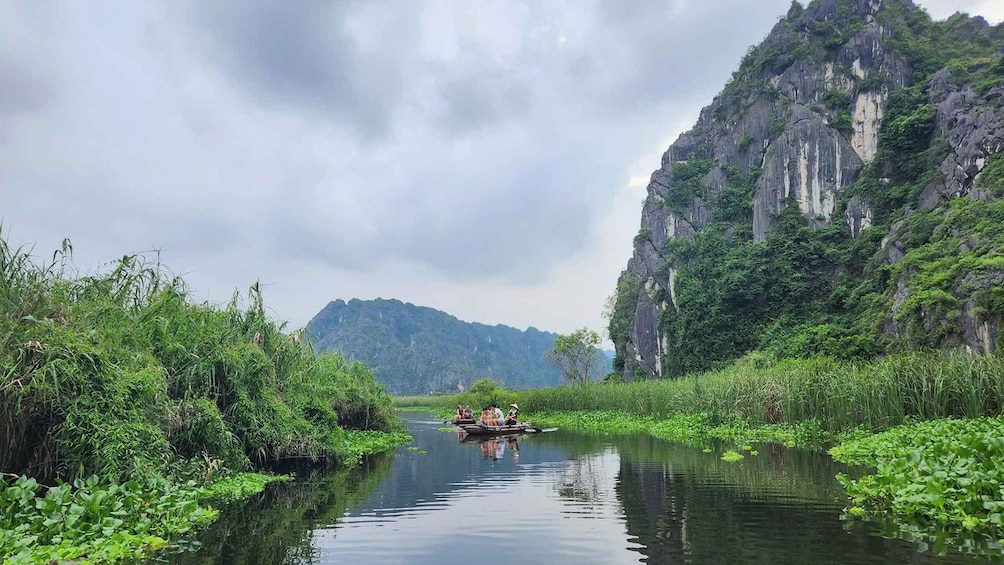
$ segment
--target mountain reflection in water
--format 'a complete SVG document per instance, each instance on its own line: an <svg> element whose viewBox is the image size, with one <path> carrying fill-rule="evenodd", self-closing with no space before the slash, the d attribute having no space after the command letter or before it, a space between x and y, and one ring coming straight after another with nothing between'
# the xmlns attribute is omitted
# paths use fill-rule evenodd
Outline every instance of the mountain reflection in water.
<svg viewBox="0 0 1004 565"><path fill-rule="evenodd" d="M175 563L388 563L431 564L482 559L535 563L615 564L620 563L975 563L980 561L961 555L938 556L918 552L906 542L878 537L869 526L841 522L842 493L833 476L845 469L824 454L769 445L758 446L759 454L731 464L721 460L721 445L706 454L702 449L644 437L614 437L579 435L561 431L530 436L475 438L440 430L441 422L426 414L403 413L416 441L349 473L316 475L291 484L278 485L244 506L227 508L220 521L201 536L201 550L169 558Z"/></svg>

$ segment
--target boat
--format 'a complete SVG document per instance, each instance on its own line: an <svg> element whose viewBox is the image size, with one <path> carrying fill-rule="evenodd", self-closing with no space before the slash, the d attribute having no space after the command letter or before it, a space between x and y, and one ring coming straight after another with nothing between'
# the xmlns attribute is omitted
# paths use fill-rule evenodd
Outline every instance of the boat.
<svg viewBox="0 0 1004 565"><path fill-rule="evenodd" d="M444 423L450 423L456 425L472 424L476 424L476 420L472 418L470 419L453 419L445 421Z"/></svg>
<svg viewBox="0 0 1004 565"><path fill-rule="evenodd" d="M513 425L489 426L482 424L460 424L459 427L469 435L499 435L529 433L537 433L541 431L540 429L524 422Z"/></svg>

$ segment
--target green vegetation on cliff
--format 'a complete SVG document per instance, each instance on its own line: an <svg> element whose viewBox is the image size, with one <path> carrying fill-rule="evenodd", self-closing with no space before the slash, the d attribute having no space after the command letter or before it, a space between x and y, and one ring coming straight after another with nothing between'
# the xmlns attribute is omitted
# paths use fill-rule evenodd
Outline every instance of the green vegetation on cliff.
<svg viewBox="0 0 1004 565"><path fill-rule="evenodd" d="M795 4L760 46L752 47L723 91L705 111L696 127L670 149L664 177L650 192L647 210L660 201L674 220L694 227L658 240L652 227L671 221L645 211L635 253L652 257L622 274L610 314L609 335L618 350L614 364L624 377L674 376L722 367L753 350L784 358L826 355L851 360L918 348L968 346L979 351L995 351L1004 322L1004 267L1001 229L1004 163L999 132L1004 124L1004 28L961 13L939 23L907 0L888 0L880 5L856 0ZM842 169L841 151L797 165L829 169L817 189L795 165L808 158L792 148L808 140L818 151L828 138L862 156L857 169ZM806 212L815 189L833 198L832 213ZM786 173L765 180L762 175L771 155L780 155ZM770 229L756 235L753 211L759 206ZM869 103L881 108L876 130L867 131ZM943 163L955 150L958 172ZM798 130L814 119L820 131ZM863 153L861 145L873 140L877 149ZM638 294L648 292L652 300L640 302ZM776 210L769 198L781 194ZM662 263L656 270L637 266ZM864 48L872 62L861 59Z"/></svg>

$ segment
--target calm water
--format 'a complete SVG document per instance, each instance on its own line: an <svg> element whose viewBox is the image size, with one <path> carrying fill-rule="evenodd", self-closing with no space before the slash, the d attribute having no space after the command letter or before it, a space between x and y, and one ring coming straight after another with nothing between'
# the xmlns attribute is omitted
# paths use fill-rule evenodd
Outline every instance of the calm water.
<svg viewBox="0 0 1004 565"><path fill-rule="evenodd" d="M844 469L824 454L766 445L754 446L760 453L733 464L722 461L720 445L712 452L644 437L590 437L560 431L507 440L461 443L456 433L440 431L441 422L426 414L404 413L416 442L348 474L316 475L272 489L246 505L226 509L221 520L201 537L201 550L171 558L174 563L333 563L442 564L483 559L511 564L730 563L796 564L903 563L980 563L965 555L918 552L916 544L878 536L874 526L841 522L841 491L833 476Z"/></svg>

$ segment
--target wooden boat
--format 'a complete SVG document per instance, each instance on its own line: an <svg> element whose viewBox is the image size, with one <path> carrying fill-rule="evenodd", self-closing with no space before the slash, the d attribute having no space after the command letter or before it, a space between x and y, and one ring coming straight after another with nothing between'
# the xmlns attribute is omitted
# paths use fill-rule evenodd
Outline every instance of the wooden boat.
<svg viewBox="0 0 1004 565"><path fill-rule="evenodd" d="M473 419L463 419L449 420L444 423L449 423L457 425L470 424L475 424L477 420Z"/></svg>
<svg viewBox="0 0 1004 565"><path fill-rule="evenodd" d="M513 425L489 426L481 424L462 424L458 426L469 435L499 435L529 433L536 433L542 430L527 423L523 422Z"/></svg>

